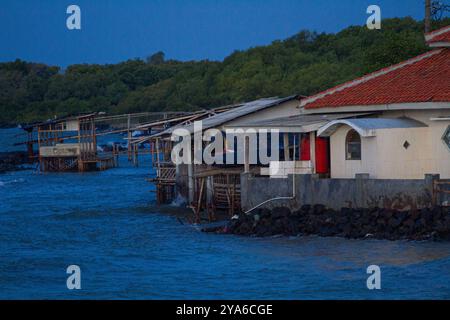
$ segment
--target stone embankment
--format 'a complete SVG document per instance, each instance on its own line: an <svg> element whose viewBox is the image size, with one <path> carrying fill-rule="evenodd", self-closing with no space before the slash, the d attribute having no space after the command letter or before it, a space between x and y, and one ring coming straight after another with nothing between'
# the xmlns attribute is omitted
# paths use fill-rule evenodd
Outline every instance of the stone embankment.
<svg viewBox="0 0 450 320"><path fill-rule="evenodd" d="M287 207L278 207L271 210L267 209L259 209L248 215L243 214L236 216L224 227L204 229L205 232L225 233L246 236L264 237L278 235L292 236L303 235L315 235L327 237L343 237L353 239L365 239L369 238L395 240L450 240L450 207L438 207L407 211L400 211L376 208L370 209L359 209L343 208L337 211L329 209L322 205L303 205L300 210L291 212Z"/></svg>

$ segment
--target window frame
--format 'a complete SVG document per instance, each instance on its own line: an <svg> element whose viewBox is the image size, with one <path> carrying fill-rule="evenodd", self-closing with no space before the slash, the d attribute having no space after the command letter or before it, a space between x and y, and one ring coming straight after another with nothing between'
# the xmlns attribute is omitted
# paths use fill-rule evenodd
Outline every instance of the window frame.
<svg viewBox="0 0 450 320"><path fill-rule="evenodd" d="M351 129L347 132L345 139L345 159L350 161L354 160L358 161L362 160L362 140L360 135L356 130L352 129ZM349 146L351 142L351 144L355 144L358 143L354 141L350 142L350 137L353 136L351 135L356 136L359 138L359 157L354 158L353 156L352 158L352 153L349 152Z"/></svg>

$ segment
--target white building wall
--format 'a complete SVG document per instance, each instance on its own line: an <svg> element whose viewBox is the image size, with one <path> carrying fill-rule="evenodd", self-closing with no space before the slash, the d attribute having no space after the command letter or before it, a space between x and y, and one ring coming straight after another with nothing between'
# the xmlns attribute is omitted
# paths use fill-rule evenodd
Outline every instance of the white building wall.
<svg viewBox="0 0 450 320"><path fill-rule="evenodd" d="M330 138L330 150L331 172L331 178L354 178L355 174L364 173L369 173L372 178L377 174L376 170L377 154L377 150L376 139L372 137L370 138L361 138L361 160L346 160L346 149L345 144L347 133L352 129L347 126L341 126Z"/></svg>
<svg viewBox="0 0 450 320"><path fill-rule="evenodd" d="M432 121L431 118L442 116L449 116L449 110L433 111L415 110L413 111L404 111L386 112L381 116L391 118L406 116L424 122L428 127L416 128L378 129L375 137L361 138L362 160L345 160L345 139L348 132L351 128L347 126L340 127L331 137L331 177L336 178L354 178L355 174L368 172L371 178L386 179L422 179L426 173L439 173L443 179L450 179L450 150L442 140L442 136L449 125L450 121ZM410 145L406 150L403 146L406 140Z"/></svg>

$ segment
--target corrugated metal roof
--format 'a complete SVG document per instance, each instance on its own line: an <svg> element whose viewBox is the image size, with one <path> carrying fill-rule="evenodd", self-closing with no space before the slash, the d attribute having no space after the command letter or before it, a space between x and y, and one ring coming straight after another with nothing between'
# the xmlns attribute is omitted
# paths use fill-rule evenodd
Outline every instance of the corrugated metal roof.
<svg viewBox="0 0 450 320"><path fill-rule="evenodd" d="M360 135L364 137L368 137L375 136L377 129L384 129L407 128L427 127L427 125L419 121L408 118L358 118L356 119L344 119L336 120L332 121L321 128L318 132L318 136L329 136L333 134L339 127L343 125L347 125L351 127L357 131Z"/></svg>
<svg viewBox="0 0 450 320"><path fill-rule="evenodd" d="M202 125L204 130L222 125L228 122L241 117L270 107L275 106L294 99L298 96L291 96L284 98L271 98L261 99L243 104L242 106L220 114L213 116L202 121ZM194 124L187 126L184 128L188 130L192 133L194 131Z"/></svg>
<svg viewBox="0 0 450 320"><path fill-rule="evenodd" d="M217 127L222 125L228 122L233 120L267 108L272 107L291 100L297 99L297 95L287 97L283 98L274 97L261 99L250 102L245 103L240 106L230 110L210 117L202 120L202 126L203 130ZM194 123L186 125L175 126L157 134L151 137L167 135L172 133L175 129L182 128L187 130L191 133L195 132L194 131Z"/></svg>
<svg viewBox="0 0 450 320"><path fill-rule="evenodd" d="M312 124L319 123L326 123L334 120L341 119L357 117L373 114L365 112L366 113L343 113L333 114L311 115L298 115L286 117L277 118L265 120L261 120L249 122L243 125L229 126L230 128L234 127L257 128L272 128L295 127L299 127Z"/></svg>

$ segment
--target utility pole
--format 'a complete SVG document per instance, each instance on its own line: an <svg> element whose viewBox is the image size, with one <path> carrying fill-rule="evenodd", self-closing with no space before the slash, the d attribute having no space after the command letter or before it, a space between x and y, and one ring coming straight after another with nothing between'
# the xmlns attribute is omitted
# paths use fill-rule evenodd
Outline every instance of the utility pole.
<svg viewBox="0 0 450 320"><path fill-rule="evenodd" d="M431 0L425 0L425 22L424 20L425 28L425 33L429 33L431 30Z"/></svg>
<svg viewBox="0 0 450 320"><path fill-rule="evenodd" d="M132 137L131 128L131 114L128 114L127 124L128 130L128 161L130 162L132 159L132 149L131 141Z"/></svg>

